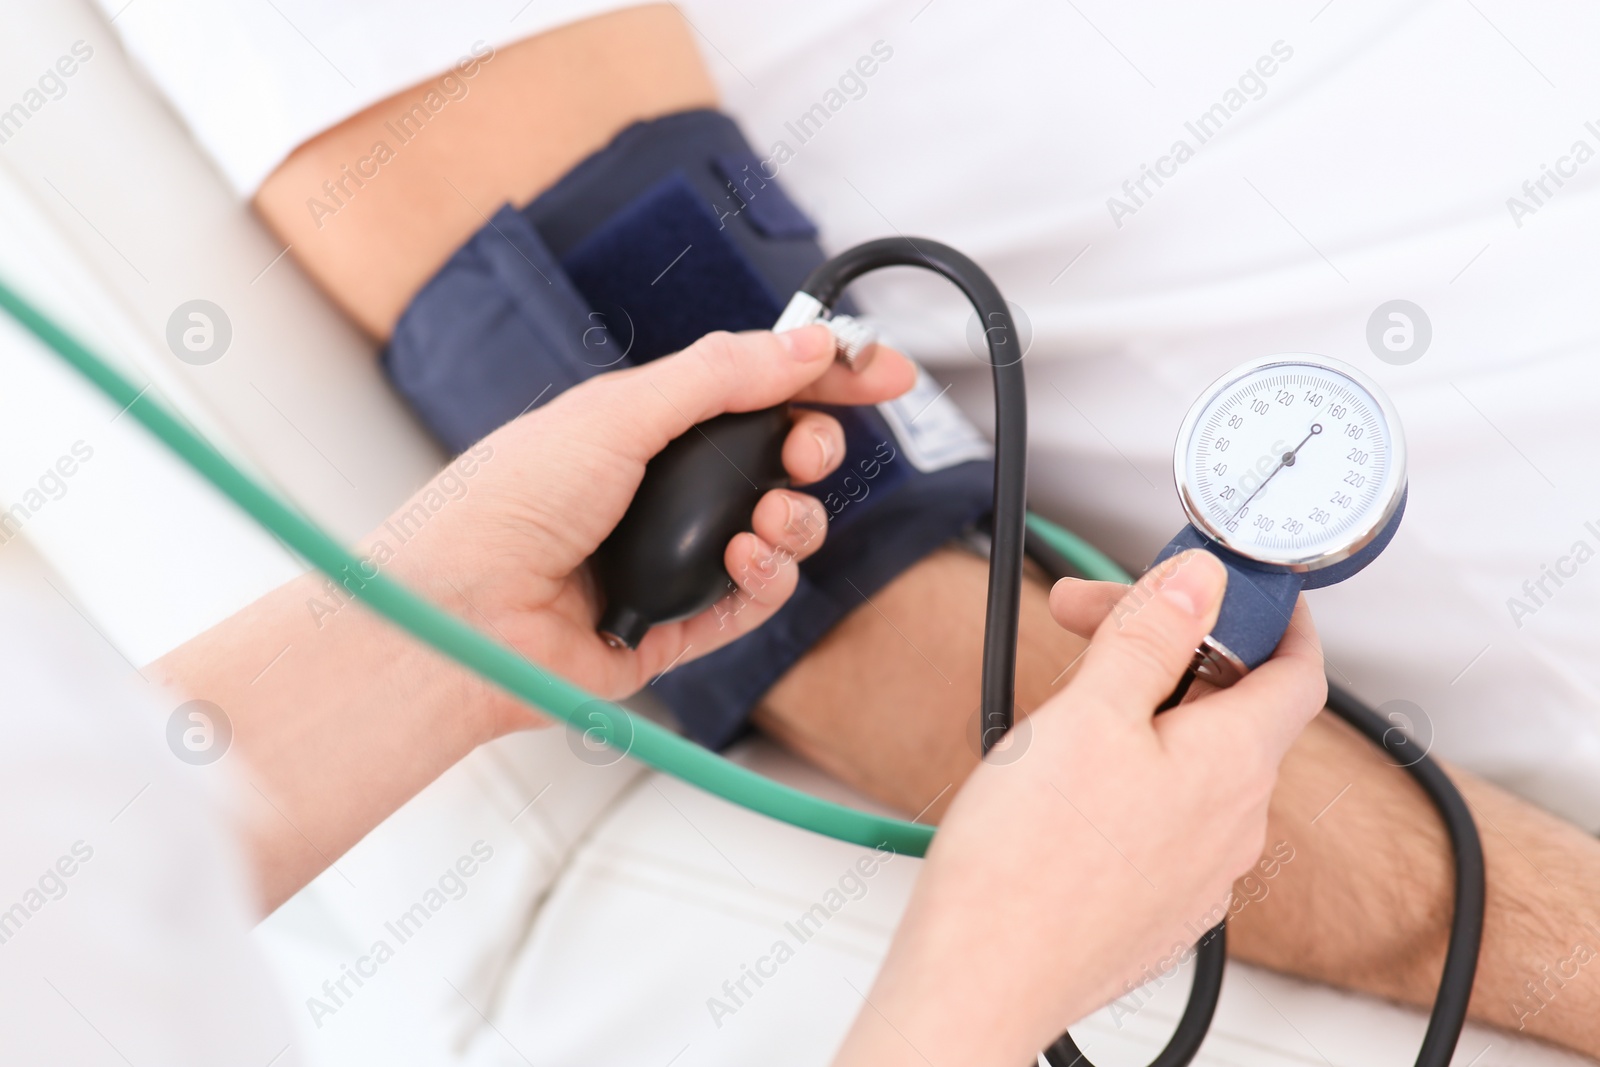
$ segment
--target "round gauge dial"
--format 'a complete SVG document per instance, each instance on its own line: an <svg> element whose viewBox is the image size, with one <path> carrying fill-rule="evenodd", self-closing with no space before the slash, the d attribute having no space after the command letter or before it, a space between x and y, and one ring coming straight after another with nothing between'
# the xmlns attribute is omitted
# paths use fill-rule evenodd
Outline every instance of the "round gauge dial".
<svg viewBox="0 0 1600 1067"><path fill-rule="evenodd" d="M1376 384L1352 367L1324 357L1292 355L1259 360L1235 369L1212 385L1190 411L1178 436L1174 471L1185 512L1202 533L1246 558L1299 570L1314 570L1343 560L1372 541L1392 516L1405 488L1405 445L1396 412Z"/></svg>

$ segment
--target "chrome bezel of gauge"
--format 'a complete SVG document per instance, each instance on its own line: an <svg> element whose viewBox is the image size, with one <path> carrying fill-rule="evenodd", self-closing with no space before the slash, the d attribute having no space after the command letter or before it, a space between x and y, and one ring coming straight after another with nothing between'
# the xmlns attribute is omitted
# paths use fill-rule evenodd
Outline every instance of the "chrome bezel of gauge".
<svg viewBox="0 0 1600 1067"><path fill-rule="evenodd" d="M1372 378L1341 360L1310 353L1288 353L1261 358L1236 366L1210 384L1191 407L1180 428L1175 445L1173 469L1180 502L1189 520L1207 537L1244 558L1298 572L1313 571L1342 562L1371 543L1385 528L1402 499L1407 483L1405 437L1397 411L1381 387ZM1187 484L1187 448L1201 416L1223 392L1242 379L1277 366L1307 366L1345 376L1372 396L1389 436L1390 454L1387 482L1388 495L1375 522L1335 549L1309 556L1266 553L1257 546L1245 544L1217 526L1205 515Z"/></svg>

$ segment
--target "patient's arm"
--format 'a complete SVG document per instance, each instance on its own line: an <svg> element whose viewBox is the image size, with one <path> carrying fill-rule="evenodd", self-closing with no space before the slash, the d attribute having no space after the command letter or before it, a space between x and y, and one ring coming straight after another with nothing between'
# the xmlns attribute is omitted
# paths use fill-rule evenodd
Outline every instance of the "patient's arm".
<svg viewBox="0 0 1600 1067"><path fill-rule="evenodd" d="M652 5L602 15L503 47L466 79L467 95L454 101L402 146L387 125L423 99L432 82L392 96L301 146L262 184L254 206L326 292L372 335L385 340L413 293L504 203L524 204L633 121L716 104L715 91L685 24L670 5ZM323 183L341 181L341 169L371 155L378 140L394 145L394 155L357 189L346 179L349 196L334 215L309 211L308 199L329 200Z"/></svg>
<svg viewBox="0 0 1600 1067"><path fill-rule="evenodd" d="M367 152L388 118L423 90L399 94L302 146L263 186L255 205L331 295L374 335L384 338L415 289L504 201L523 203L633 120L716 102L689 31L670 8L659 6L606 15L502 49L473 79L469 98L455 103L318 230L304 205L348 161ZM1430 806L1408 780L1325 715L1289 754L1274 801L1271 841L1289 841L1296 855L1269 884L1269 896L1241 912L1229 942L1237 954L1281 969L1421 1004L1432 1000L1450 907L1449 861L1444 837ZM758 721L820 764L906 811L937 813L974 762L985 567L970 556L948 551L923 562L855 612L773 689ZM1462 775L1457 778L1479 815L1489 860L1490 908L1475 1010L1486 1022L1515 1028L1536 1005L1523 984L1545 982L1581 943L1600 951L1600 906L1590 911L1584 887L1600 885L1600 843L1492 787ZM1025 600L1017 700L1032 709L1053 689L1082 644L1050 621L1043 586L1031 585ZM1600 965L1585 967L1525 1022L1529 1032L1600 1055Z"/></svg>
<svg viewBox="0 0 1600 1067"><path fill-rule="evenodd" d="M1230 923L1229 947L1236 956L1284 971L1421 1005L1431 1004L1443 957L1452 900L1449 845L1433 808L1408 776L1326 711L1298 740L1282 767L1272 803L1267 841L1288 843L1294 854ZM903 810L934 821L973 764L986 565L968 554L947 550L914 567L838 626L770 692L757 721L814 762ZM1485 1023L1524 1032L1600 1056L1600 966L1588 961L1600 955L1600 841L1485 782L1451 769L1478 820L1488 864L1488 913L1472 1015ZM1066 680L1084 641L1052 625L1044 586L1030 582L1025 596L1018 668L1018 703L1030 709Z"/></svg>

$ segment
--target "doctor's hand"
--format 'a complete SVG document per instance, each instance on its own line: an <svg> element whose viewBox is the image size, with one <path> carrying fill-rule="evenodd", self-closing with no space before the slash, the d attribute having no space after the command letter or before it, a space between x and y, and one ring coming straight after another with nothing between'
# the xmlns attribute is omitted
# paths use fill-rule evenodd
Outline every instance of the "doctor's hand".
<svg viewBox="0 0 1600 1067"><path fill-rule="evenodd" d="M585 562L624 514L651 457L696 423L724 412L753 410L796 400L849 404L879 402L904 392L913 383L914 368L903 356L882 347L859 374L834 361L830 333L817 325L786 333L713 334L675 355L589 381L493 433L435 477L357 549L367 573L375 568L597 695L614 698L633 691L676 660L706 653L766 620L795 588L795 563L819 547L827 521L820 503L801 492L773 491L758 500L748 532L732 537L723 562L748 583L738 602L651 631L636 651L612 649L594 632L599 605ZM236 818L255 869L260 905L270 911L474 747L498 735L542 721L523 705L359 607L345 589L312 573L295 579L164 656L145 671L178 696L204 700L232 725L225 769L248 780ZM796 411L781 456L794 484L816 482L844 458L843 432L834 418L812 411Z"/></svg>
<svg viewBox="0 0 1600 1067"><path fill-rule="evenodd" d="M789 598L797 582L797 563L820 548L828 517L820 501L802 492L776 489L762 496L751 517L751 532L738 533L726 547L723 564L739 585L714 606L686 620L654 626L635 650L611 647L595 631L600 601L585 562L622 518L652 457L695 424L719 414L754 410L793 400L838 404L876 403L898 396L913 384L915 369L903 356L882 346L859 373L835 361L832 336L820 325L783 333L711 334L679 353L586 382L496 431L470 452L476 470L458 499L439 511L397 559L394 572L483 629L598 696L615 699L640 689L651 677L679 662L705 655L761 624ZM813 483L833 472L844 458L844 431L830 415L797 408L781 457L794 485ZM478 693L491 704L495 733L526 726L536 720L526 708L483 682Z"/></svg>
<svg viewBox="0 0 1600 1067"><path fill-rule="evenodd" d="M1207 690L1159 717L1153 711L1175 686L1219 610L1227 572L1212 555L1196 551L1167 560L1133 586L1065 580L1051 594L1056 620L1093 637L1074 679L1004 739L964 784L941 825L887 959L837 1063L917 1063L1026 1064L1071 1024L1125 991L1123 982L1163 970L1226 912L1232 884L1262 854L1268 805L1279 763L1295 737L1323 705L1326 690L1320 646L1303 598L1275 655L1229 690Z"/></svg>

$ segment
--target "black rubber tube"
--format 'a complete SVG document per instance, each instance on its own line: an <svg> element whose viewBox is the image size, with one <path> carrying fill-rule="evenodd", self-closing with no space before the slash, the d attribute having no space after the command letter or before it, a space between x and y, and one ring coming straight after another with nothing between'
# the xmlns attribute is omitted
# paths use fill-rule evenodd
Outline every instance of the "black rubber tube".
<svg viewBox="0 0 1600 1067"><path fill-rule="evenodd" d="M865 273L886 267L907 266L932 270L953 282L967 297L983 325L993 371L995 398L995 462L992 542L982 669L980 729L983 752L988 750L1012 726L1025 532L1027 440L1027 402L1020 340L1002 294L979 265L953 248L925 238L894 237L871 241L846 250L814 270L800 289L830 308L848 284Z"/></svg>
<svg viewBox="0 0 1600 1067"><path fill-rule="evenodd" d="M869 242L847 250L816 269L800 288L830 309L848 283L870 271L892 266L920 267L941 274L958 286L972 304L983 326L994 376L996 457L987 608L982 673L980 729L981 750L986 753L1013 726L1016 655L1025 544L1027 413L1021 344L1003 295L977 264L954 249L929 239L897 237ZM1217 924L1197 945L1197 971L1189 1002L1175 1035L1151 1067L1182 1067L1192 1059L1208 1031L1218 1000L1226 960L1224 924ZM1044 1055L1056 1067L1075 1067L1088 1062L1065 1032ZM1163 706L1163 711L1181 700L1191 678L1187 676Z"/></svg>
<svg viewBox="0 0 1600 1067"><path fill-rule="evenodd" d="M1220 922L1205 934L1196 945L1196 966L1193 983L1185 1009L1173 1034L1164 1048L1150 1063L1149 1067L1184 1067L1196 1055L1208 1032L1218 1003L1226 961L1226 921ZM1069 1033L1064 1032L1044 1053L1045 1061L1053 1067L1092 1067L1089 1060L1078 1048Z"/></svg>
<svg viewBox="0 0 1600 1067"><path fill-rule="evenodd" d="M1441 816L1454 853L1454 910L1440 982L1417 1061L1417 1067L1449 1067L1467 1014L1479 958L1486 900L1486 873L1481 840L1468 804L1443 769L1429 757L1424 747L1347 691L1329 681L1328 708L1401 763L1427 795Z"/></svg>

